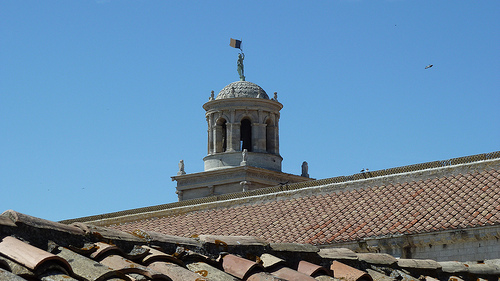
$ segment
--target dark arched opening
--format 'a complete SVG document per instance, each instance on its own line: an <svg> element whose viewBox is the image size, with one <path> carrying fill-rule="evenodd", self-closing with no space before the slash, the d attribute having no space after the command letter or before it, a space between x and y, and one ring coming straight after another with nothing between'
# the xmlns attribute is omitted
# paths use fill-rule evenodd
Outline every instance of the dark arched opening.
<svg viewBox="0 0 500 281"><path fill-rule="evenodd" d="M225 152L226 152L227 148L227 127L226 123L227 123L224 119L224 123L222 125L222 151Z"/></svg>
<svg viewBox="0 0 500 281"><path fill-rule="evenodd" d="M248 152L252 151L252 130L251 121L247 119L243 119L241 122L240 132L241 150L247 149Z"/></svg>
<svg viewBox="0 0 500 281"><path fill-rule="evenodd" d="M216 153L225 152L227 148L227 128L226 123L228 122L224 119L222 118L217 121L216 128Z"/></svg>

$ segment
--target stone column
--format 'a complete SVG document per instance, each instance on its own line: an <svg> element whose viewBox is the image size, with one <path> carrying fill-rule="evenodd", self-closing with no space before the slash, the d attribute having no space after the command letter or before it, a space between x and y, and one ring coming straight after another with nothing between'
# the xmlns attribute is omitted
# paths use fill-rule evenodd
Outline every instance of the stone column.
<svg viewBox="0 0 500 281"><path fill-rule="evenodd" d="M265 152L266 150L265 132L266 124L254 123L252 125L252 138L253 152Z"/></svg>
<svg viewBox="0 0 500 281"><path fill-rule="evenodd" d="M226 123L227 131L227 151L230 152L236 151L234 147L234 128L236 124L232 123Z"/></svg>
<svg viewBox="0 0 500 281"><path fill-rule="evenodd" d="M274 142L275 142L273 146L274 148L274 154L279 155L279 119L280 117L279 112L275 115L274 138Z"/></svg>
<svg viewBox="0 0 500 281"><path fill-rule="evenodd" d="M209 114L211 115L207 116L208 130L207 129L208 135L208 153L209 155L214 153L214 138L212 126L213 124L213 114Z"/></svg>
<svg viewBox="0 0 500 281"><path fill-rule="evenodd" d="M271 125L267 125L266 128L266 151L269 153L273 154L277 154L276 151L276 135L275 130L276 132L276 126Z"/></svg>
<svg viewBox="0 0 500 281"><path fill-rule="evenodd" d="M232 123L231 126L231 136L230 140L232 145L227 147L231 147L232 151L239 151L240 149L240 130L241 124L239 123Z"/></svg>

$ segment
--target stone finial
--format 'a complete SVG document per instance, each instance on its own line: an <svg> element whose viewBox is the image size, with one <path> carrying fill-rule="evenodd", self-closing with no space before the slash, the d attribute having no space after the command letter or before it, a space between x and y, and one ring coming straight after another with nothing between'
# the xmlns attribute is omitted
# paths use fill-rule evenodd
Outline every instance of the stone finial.
<svg viewBox="0 0 500 281"><path fill-rule="evenodd" d="M213 101L215 99L214 96L214 92L212 89L211 93L211 97L210 95L209 101Z"/></svg>
<svg viewBox="0 0 500 281"><path fill-rule="evenodd" d="M242 152L242 160L240 164L240 166L245 166L247 165L248 153L247 149L244 149Z"/></svg>
<svg viewBox="0 0 500 281"><path fill-rule="evenodd" d="M308 169L308 164L305 160L302 164L302 172L301 176L304 177L305 177L309 178Z"/></svg>
<svg viewBox="0 0 500 281"><path fill-rule="evenodd" d="M274 96L273 99L274 101L278 101L277 92L274 92Z"/></svg>
<svg viewBox="0 0 500 281"><path fill-rule="evenodd" d="M178 166L179 164L179 171L177 173L178 176L181 175L187 174L186 173L184 169L184 161L182 160L180 160Z"/></svg>

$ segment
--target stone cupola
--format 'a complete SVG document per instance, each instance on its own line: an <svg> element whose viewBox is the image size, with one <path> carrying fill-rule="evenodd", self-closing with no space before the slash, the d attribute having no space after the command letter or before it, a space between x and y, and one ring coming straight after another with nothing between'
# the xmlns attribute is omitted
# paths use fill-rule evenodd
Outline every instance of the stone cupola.
<svg viewBox="0 0 500 281"><path fill-rule="evenodd" d="M203 105L208 126L207 154L204 158L204 172L187 174L184 169L184 161L179 162L179 172L171 179L177 181L176 193L178 194L179 201L239 192L248 192L254 190L283 184L300 182L310 180L307 176L300 176L281 172L282 157L279 152L279 127L280 111L283 106L277 99L277 93L271 99L264 90L256 84L243 80L231 83L222 89L215 98L213 90L208 102Z"/></svg>
<svg viewBox="0 0 500 281"><path fill-rule="evenodd" d="M206 117L208 124L208 154L204 159L205 171L240 166L242 161L242 153L246 148L247 154L246 165L277 171L281 171L282 158L279 154L279 112L283 106L277 101L277 97L270 99L265 91L259 85L246 81L238 81L229 84L220 91L216 98L212 98L202 106L206 111Z"/></svg>

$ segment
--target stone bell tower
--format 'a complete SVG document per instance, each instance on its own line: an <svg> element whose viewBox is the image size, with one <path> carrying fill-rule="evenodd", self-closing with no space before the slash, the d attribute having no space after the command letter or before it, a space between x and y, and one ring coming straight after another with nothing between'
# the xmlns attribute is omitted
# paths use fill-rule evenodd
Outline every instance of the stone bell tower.
<svg viewBox="0 0 500 281"><path fill-rule="evenodd" d="M282 158L279 154L279 112L283 106L277 101L277 97L270 99L264 90L259 86L253 83L245 81L236 81L223 88L215 99L211 97L209 102L205 103L203 107L206 111L206 116L208 124L208 155L204 158L205 166L205 171L241 166L251 166L281 172L281 166ZM244 160L243 153L246 149Z"/></svg>
<svg viewBox="0 0 500 281"><path fill-rule="evenodd" d="M215 98L213 91L208 102L203 105L208 126L207 156L204 157L204 172L186 174L184 170L184 162L179 163L179 172L171 179L177 181L177 193L180 201L185 200L231 193L242 192L289 183L311 180L307 177L280 172L283 158L279 154L279 127L280 111L283 106L277 99L277 92L271 99L261 87L256 84L244 80L231 83L222 89Z"/></svg>

